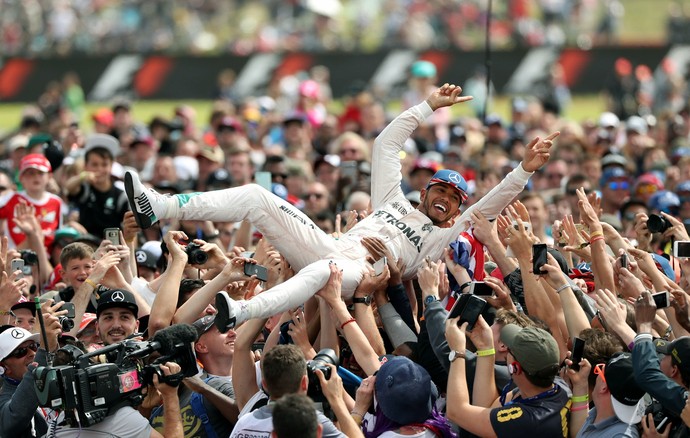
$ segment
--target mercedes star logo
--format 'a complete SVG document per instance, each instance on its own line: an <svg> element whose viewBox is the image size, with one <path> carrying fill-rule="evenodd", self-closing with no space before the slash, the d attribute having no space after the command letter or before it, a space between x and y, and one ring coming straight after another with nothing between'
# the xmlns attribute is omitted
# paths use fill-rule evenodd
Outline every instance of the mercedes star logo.
<svg viewBox="0 0 690 438"><path fill-rule="evenodd" d="M456 184L460 183L460 175L457 173L451 173L449 176L449 180Z"/></svg>
<svg viewBox="0 0 690 438"><path fill-rule="evenodd" d="M11 336L16 339L21 339L25 336L23 332L21 330L17 329L13 329L11 332Z"/></svg>
<svg viewBox="0 0 690 438"><path fill-rule="evenodd" d="M125 298L124 294L120 291L115 291L111 296L111 300L114 301L120 302L125 300Z"/></svg>

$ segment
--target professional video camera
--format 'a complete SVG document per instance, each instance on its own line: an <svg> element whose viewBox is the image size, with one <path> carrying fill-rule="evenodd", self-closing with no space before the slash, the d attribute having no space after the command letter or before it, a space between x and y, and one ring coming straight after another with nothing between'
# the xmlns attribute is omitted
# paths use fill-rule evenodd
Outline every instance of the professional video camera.
<svg viewBox="0 0 690 438"><path fill-rule="evenodd" d="M331 379L331 369L327 364L331 364L337 367L340 363L334 350L326 348L319 351L317 355L311 360L307 362L307 373L309 382L307 395L313 400L317 408L333 421L335 417L325 396L322 391L319 379L315 372L317 370L321 370L326 380Z"/></svg>
<svg viewBox="0 0 690 438"><path fill-rule="evenodd" d="M158 331L149 341L143 342L129 339L86 354L73 354L69 365L39 367L34 370L35 384L40 406L47 407L64 412L66 420L71 427L88 427L100 422L110 414L125 405L136 406L143 401L142 391L148 384L152 384L154 374L158 375L160 381L177 387L183 378L197 375L197 367L192 345L197 339L197 332L192 326L185 324L177 324ZM159 365L169 361L175 362L181 366L181 372L171 376L163 376ZM109 363L94 363L91 358L105 354ZM161 356L147 364L145 360L155 353Z"/></svg>

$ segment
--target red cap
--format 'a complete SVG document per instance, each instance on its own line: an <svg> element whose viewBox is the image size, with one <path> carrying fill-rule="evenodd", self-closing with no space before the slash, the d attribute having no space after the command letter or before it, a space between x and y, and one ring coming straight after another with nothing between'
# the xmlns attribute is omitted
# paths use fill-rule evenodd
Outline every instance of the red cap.
<svg viewBox="0 0 690 438"><path fill-rule="evenodd" d="M82 320L79 326L79 328L77 334L78 335L91 323L96 320L97 316L93 313L84 313L83 316Z"/></svg>
<svg viewBox="0 0 690 438"><path fill-rule="evenodd" d="M29 154L22 158L20 165L20 175L26 170L31 168L36 169L42 172L47 173L52 172L52 168L50 163L44 155L40 154Z"/></svg>
<svg viewBox="0 0 690 438"><path fill-rule="evenodd" d="M113 112L108 108L100 108L95 111L91 116L93 121L100 124L104 125L111 128L114 120Z"/></svg>

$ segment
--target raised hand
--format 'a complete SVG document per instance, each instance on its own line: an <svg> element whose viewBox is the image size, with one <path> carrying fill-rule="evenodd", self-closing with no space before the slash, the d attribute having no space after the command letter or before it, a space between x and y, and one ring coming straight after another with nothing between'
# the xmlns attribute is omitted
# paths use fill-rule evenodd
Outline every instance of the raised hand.
<svg viewBox="0 0 690 438"><path fill-rule="evenodd" d="M473 96L461 96L462 88L456 85L446 83L433 92L426 100L427 103L434 111L439 108L455 105L455 104L465 102L473 99Z"/></svg>
<svg viewBox="0 0 690 438"><path fill-rule="evenodd" d="M553 140L561 134L557 131L543 139L536 137L525 147L525 154L522 163L523 169L528 172L534 172L548 162L550 155L550 149L553 144Z"/></svg>

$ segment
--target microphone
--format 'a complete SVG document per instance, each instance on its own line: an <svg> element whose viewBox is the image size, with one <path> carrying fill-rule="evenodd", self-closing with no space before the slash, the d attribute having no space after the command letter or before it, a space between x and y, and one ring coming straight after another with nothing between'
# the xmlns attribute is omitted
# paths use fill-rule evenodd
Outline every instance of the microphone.
<svg viewBox="0 0 690 438"><path fill-rule="evenodd" d="M160 330L156 332L154 336L149 340L146 346L128 355L128 357L144 357L154 352L159 351L163 357L174 354L177 348L182 345L191 343L196 341L198 337L197 331L190 324L176 324Z"/></svg>

